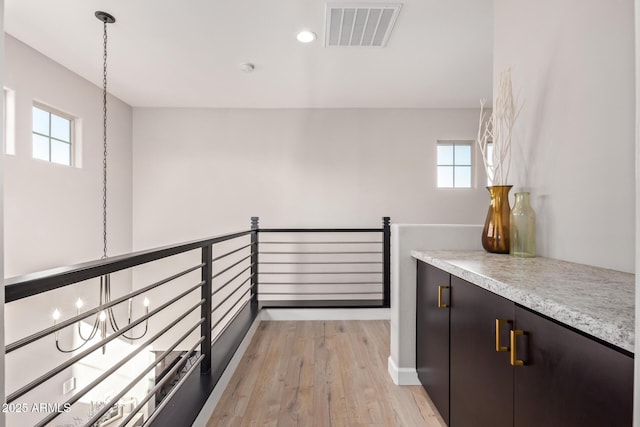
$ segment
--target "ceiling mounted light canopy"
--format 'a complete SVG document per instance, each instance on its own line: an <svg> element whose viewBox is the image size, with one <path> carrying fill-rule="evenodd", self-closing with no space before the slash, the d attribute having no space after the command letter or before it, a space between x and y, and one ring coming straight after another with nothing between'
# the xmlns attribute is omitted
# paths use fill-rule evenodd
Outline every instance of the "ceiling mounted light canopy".
<svg viewBox="0 0 640 427"><path fill-rule="evenodd" d="M311 31L307 30L303 30L299 32L298 32L296 36L297 40L302 43L309 43L313 42L317 38L315 33Z"/></svg>

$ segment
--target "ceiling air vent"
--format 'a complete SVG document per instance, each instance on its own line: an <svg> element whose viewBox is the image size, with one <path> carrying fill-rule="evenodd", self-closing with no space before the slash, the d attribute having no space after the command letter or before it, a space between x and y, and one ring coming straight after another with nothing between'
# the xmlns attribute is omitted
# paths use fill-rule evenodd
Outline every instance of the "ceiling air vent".
<svg viewBox="0 0 640 427"><path fill-rule="evenodd" d="M373 47L385 47L402 5L382 3L378 4L352 3L326 3L326 20L325 47L350 46Z"/></svg>

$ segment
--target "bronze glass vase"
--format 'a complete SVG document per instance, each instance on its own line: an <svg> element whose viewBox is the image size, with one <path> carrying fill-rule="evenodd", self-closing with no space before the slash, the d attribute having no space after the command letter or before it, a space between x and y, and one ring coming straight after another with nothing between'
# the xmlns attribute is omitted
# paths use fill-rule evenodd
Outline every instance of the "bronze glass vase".
<svg viewBox="0 0 640 427"><path fill-rule="evenodd" d="M487 252L504 254L508 254L510 249L510 210L508 193L512 187L511 185L502 185L500 186L493 186L487 187L491 197L482 235L482 243L483 247Z"/></svg>

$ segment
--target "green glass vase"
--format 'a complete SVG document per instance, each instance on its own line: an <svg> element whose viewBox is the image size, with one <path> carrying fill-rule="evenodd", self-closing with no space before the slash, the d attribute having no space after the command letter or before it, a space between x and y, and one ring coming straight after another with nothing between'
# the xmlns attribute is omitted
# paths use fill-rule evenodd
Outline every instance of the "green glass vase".
<svg viewBox="0 0 640 427"><path fill-rule="evenodd" d="M510 255L517 257L536 257L535 213L530 204L530 193L526 192L515 193L515 200L513 208L510 215Z"/></svg>

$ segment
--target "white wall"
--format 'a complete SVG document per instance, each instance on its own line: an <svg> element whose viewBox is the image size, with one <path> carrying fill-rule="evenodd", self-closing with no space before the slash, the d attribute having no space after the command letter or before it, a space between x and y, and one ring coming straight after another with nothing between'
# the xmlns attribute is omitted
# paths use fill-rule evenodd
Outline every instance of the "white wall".
<svg viewBox="0 0 640 427"><path fill-rule="evenodd" d="M0 156L0 241L4 240L4 161L3 156ZM0 351L0 401L5 403L5 360L4 351ZM4 40L0 40L0 86L4 86L5 72L5 55ZM4 309L5 297L4 286L0 286L0 319L3 319L4 326ZM4 0L0 0L0 30L0 34L4 32ZM4 246L0 244L0 278L4 278ZM4 348L5 344L4 328L0 328L0 348ZM0 94L0 111L2 114L0 117L4 117L4 94ZM0 125L0 141L4 147L4 126ZM0 413L0 427L5 427L6 421L4 413Z"/></svg>
<svg viewBox="0 0 640 427"><path fill-rule="evenodd" d="M517 125L511 180L515 186L513 190L524 189L532 192L532 204L537 214L537 236L539 253L546 256L630 272L634 271L635 198L634 183L634 28L633 0L495 0L494 5L494 83L498 80L499 71L512 66L514 91L524 103Z"/></svg>
<svg viewBox="0 0 640 427"><path fill-rule="evenodd" d="M5 35L5 86L15 91L16 105L16 155L3 155L5 184L4 203L5 226L4 251L4 269L7 277L100 258L102 253L102 90L10 36ZM109 97L109 255L131 251L132 168L132 109L115 97ZM79 117L82 121L82 168L67 167L31 159L31 108L34 99ZM98 287L95 282L91 286L80 284L58 291L8 304L5 308L5 333L7 342L13 342L27 334L51 325L53 308L60 308L64 318L75 314L74 301L81 296L88 302L97 302ZM67 358L55 350L53 336L6 356L6 389L9 393ZM20 402L55 402L61 399L62 383L73 374L68 369L40 388L40 392L27 395ZM44 416L36 413L19 416L11 413L7 421L10 425L31 425ZM120 274L114 287L116 292L130 289L131 274ZM101 61L101 37L97 37L96 60ZM64 347L72 346L71 340L65 340Z"/></svg>
<svg viewBox="0 0 640 427"><path fill-rule="evenodd" d="M393 222L436 223L478 223L484 220L488 202L483 171L477 170L478 187L471 190L436 190L435 154L437 139L474 139L477 130L478 110L382 110L368 109L298 110L134 109L134 195L133 213L134 247L138 249L235 230L248 228L250 215L260 215L262 226L380 226L382 216L390 216Z"/></svg>
<svg viewBox="0 0 640 427"><path fill-rule="evenodd" d="M5 247L5 273L8 277L99 258L102 254L102 122L101 89L10 36L5 35L7 64L5 85L16 92L16 155L5 155L5 218L6 224ZM131 108L116 98L109 96L109 167L108 174L109 254L114 255L131 251L131 225L132 171L131 148L132 117ZM31 159L31 109L33 100L38 100L82 119L82 168L67 167ZM97 50L96 60L101 61L101 50Z"/></svg>
<svg viewBox="0 0 640 427"><path fill-rule="evenodd" d="M640 270L640 175L638 172L640 169L640 84L637 84L640 80L640 0L635 0L634 4L635 8L635 67L635 110L636 114L635 129L635 156L636 178L635 182L636 208L635 218L636 232L635 248L636 248L635 258L636 271ZM634 426L640 426L640 358L635 358L634 384ZM640 342L640 277L636 276L635 322L635 342Z"/></svg>

